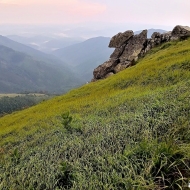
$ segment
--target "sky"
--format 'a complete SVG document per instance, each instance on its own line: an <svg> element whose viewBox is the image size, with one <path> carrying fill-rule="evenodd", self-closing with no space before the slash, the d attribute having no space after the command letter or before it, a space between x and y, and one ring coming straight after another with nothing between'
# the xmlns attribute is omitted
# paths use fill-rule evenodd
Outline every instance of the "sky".
<svg viewBox="0 0 190 190"><path fill-rule="evenodd" d="M162 29L169 29L179 24L182 25L190 26L190 0L120 0L0 0L0 25L4 24L15 25L23 24L32 25L60 25L93 26L105 28L115 25L115 26L124 25L129 28L138 30L144 26L151 27L162 27Z"/></svg>

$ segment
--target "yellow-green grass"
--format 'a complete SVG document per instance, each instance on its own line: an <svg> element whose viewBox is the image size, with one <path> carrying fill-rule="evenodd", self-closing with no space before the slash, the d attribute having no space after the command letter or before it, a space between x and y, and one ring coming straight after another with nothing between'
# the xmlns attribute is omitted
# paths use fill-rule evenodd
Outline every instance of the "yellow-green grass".
<svg viewBox="0 0 190 190"><path fill-rule="evenodd" d="M32 189L73 189L77 190L88 189L129 189L133 190L150 189L185 189L190 179L190 52L190 40L167 43L153 49L134 66L104 80L87 84L64 95L43 102L33 107L0 118L0 189L17 189L21 190ZM73 121L67 125L65 117L60 115L69 111Z"/></svg>
<svg viewBox="0 0 190 190"><path fill-rule="evenodd" d="M65 95L57 97L39 104L38 105L28 109L8 115L0 119L0 135L4 137L7 136L9 137L1 139L0 144L2 145L6 142L12 142L17 141L17 135L23 137L27 134L31 134L39 129L37 127L52 128L52 123L57 122L55 118L65 111L69 111L73 114L78 114L82 117L87 114L92 114L97 110L104 110L111 107L116 107L129 99L142 96L153 93L155 91L162 91L180 82L187 81L190 79L190 68L189 64L190 58L190 40L185 40L187 41L172 42L165 44L154 49L144 58L139 61L138 64L104 80L99 81L84 85L80 88L71 91ZM13 134L9 136L6 134Z"/></svg>

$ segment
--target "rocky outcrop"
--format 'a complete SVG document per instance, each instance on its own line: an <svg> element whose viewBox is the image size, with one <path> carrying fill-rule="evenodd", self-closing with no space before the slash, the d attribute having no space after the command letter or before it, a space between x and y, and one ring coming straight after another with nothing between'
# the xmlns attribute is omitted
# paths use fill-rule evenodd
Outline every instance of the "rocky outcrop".
<svg viewBox="0 0 190 190"><path fill-rule="evenodd" d="M173 30L171 33L172 37L172 40L181 39L187 39L185 38L190 37L190 27L186 26L183 26L177 25Z"/></svg>
<svg viewBox="0 0 190 190"><path fill-rule="evenodd" d="M110 42L109 47L116 47L115 51L114 51L110 57L110 60L107 61L95 69L93 73L94 77L93 81L100 79L106 78L111 75L117 73L134 64L138 59L138 57L140 53L144 47L144 43L146 42L147 38L147 30L143 30L140 34L136 35L131 31L127 31L123 33L120 33L116 35L112 38Z"/></svg>
<svg viewBox="0 0 190 190"><path fill-rule="evenodd" d="M129 42L127 42L123 52L121 56L119 57L118 57L121 63L128 62L126 63L131 62L131 64L135 63L138 60L139 56L139 55L144 47L145 42L146 44L147 36L147 30L143 30L140 34L134 36L127 41Z"/></svg>
<svg viewBox="0 0 190 190"><path fill-rule="evenodd" d="M109 47L112 48L112 47L115 48L119 48L129 40L134 34L132 30L129 30L123 33L118 33L117 35L113 36L111 40L110 41Z"/></svg>
<svg viewBox="0 0 190 190"><path fill-rule="evenodd" d="M107 77L109 73L113 73L114 75L114 69L117 65L119 61L118 59L112 60L114 59L109 59L111 60L107 61L100 66L95 69L93 75L94 73L95 79L101 79L106 78L106 75Z"/></svg>
<svg viewBox="0 0 190 190"><path fill-rule="evenodd" d="M143 30L140 34L136 35L134 35L133 31L129 30L123 33L118 33L117 35L113 36L111 40L110 41L109 47L113 47L116 48L112 54L111 53L110 59L101 65L100 65L95 69L93 73L94 77L92 80L93 81L106 78L123 70L129 67L134 65L137 60L141 57L142 57L152 48L165 42L182 39L187 39L185 38L190 37L190 27L177 25L172 31L173 32L169 32L162 34L158 32L154 32L149 40L148 38L147 40L147 30Z"/></svg>

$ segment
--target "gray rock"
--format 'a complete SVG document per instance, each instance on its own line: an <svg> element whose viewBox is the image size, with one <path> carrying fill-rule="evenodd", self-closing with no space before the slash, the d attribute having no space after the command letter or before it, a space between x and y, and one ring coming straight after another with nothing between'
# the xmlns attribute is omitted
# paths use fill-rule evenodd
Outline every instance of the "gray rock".
<svg viewBox="0 0 190 190"><path fill-rule="evenodd" d="M111 40L110 39L109 47L112 48L112 47L115 48L119 48L129 40L134 34L132 30L129 30L123 33L118 33L117 35L113 36Z"/></svg>
<svg viewBox="0 0 190 190"><path fill-rule="evenodd" d="M171 40L184 39L188 37L190 37L190 27L186 26L182 26L179 25L175 26L171 33Z"/></svg>
<svg viewBox="0 0 190 190"><path fill-rule="evenodd" d="M94 77L94 79L101 79L105 78L105 77L108 73L113 72L115 67L119 62L119 61L117 58L116 60L110 59L110 60L105 62L101 65L100 65L95 69L93 73Z"/></svg>
<svg viewBox="0 0 190 190"><path fill-rule="evenodd" d="M109 73L104 77L107 78L112 75L115 75L113 74L115 73L111 72Z"/></svg>
<svg viewBox="0 0 190 190"><path fill-rule="evenodd" d="M161 34L158 32L154 32L151 37L152 41L153 42L152 47L156 45L159 45L161 42Z"/></svg>
<svg viewBox="0 0 190 190"><path fill-rule="evenodd" d="M154 32L151 36L151 39L155 40L153 39L157 38L160 38L161 36L162 35L158 32Z"/></svg>
<svg viewBox="0 0 190 190"><path fill-rule="evenodd" d="M111 54L110 58L113 59L118 59L122 54L125 49L126 44L122 45L120 48L116 48L112 54Z"/></svg>
<svg viewBox="0 0 190 190"><path fill-rule="evenodd" d="M120 62L131 61L129 62L134 62L138 60L139 55L144 47L144 43L146 42L147 38L147 30L143 30L140 34L136 35L131 38L130 39L127 44L123 53L120 57Z"/></svg>
<svg viewBox="0 0 190 190"><path fill-rule="evenodd" d="M133 66L138 59L143 56L154 47L161 44L165 42L168 42L172 40L185 39L190 36L190 27L184 26L179 26L179 25L174 28L172 32L169 32L162 34L155 32L152 34L151 39L147 39L147 30L143 30L140 34L134 36L133 31L127 31L123 33L118 33L117 35L113 36L110 42L109 47L116 47L115 51L111 54L110 59L111 60L107 61L101 65L96 68L93 73L95 78L91 80L94 81L105 78L109 77L109 76L117 73L127 68L128 67Z"/></svg>
<svg viewBox="0 0 190 190"><path fill-rule="evenodd" d="M127 61L123 63L120 63L117 65L116 66L114 69L114 73L117 73L127 68L128 67L129 67L133 64L129 61Z"/></svg>
<svg viewBox="0 0 190 190"><path fill-rule="evenodd" d="M161 41L162 43L167 42L169 42L171 39L171 35L172 37L171 32L169 32L161 34Z"/></svg>
<svg viewBox="0 0 190 190"><path fill-rule="evenodd" d="M141 52L141 57L145 55L147 52L151 50L151 49L154 45L154 41L151 39L147 39L146 43L144 44L144 48Z"/></svg>
<svg viewBox="0 0 190 190"><path fill-rule="evenodd" d="M91 80L93 81L97 81L95 80L106 78L111 75L119 72L124 69L133 65L138 59L141 54L142 49L143 49L147 39L147 30L143 30L140 34L133 36L133 32L129 31L127 31L123 34L130 34L124 41L121 33L118 34L112 38L110 43L113 48L113 46L117 47L113 53L110 57L110 60L105 62L101 65L100 65L93 71L94 79Z"/></svg>

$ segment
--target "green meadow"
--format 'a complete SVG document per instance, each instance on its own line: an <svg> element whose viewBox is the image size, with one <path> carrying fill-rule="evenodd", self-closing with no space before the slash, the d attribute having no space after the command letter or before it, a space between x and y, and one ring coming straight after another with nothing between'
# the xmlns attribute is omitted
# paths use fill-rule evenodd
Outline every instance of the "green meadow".
<svg viewBox="0 0 190 190"><path fill-rule="evenodd" d="M87 84L64 95L50 99L30 108L10 114L0 118L0 190L59 190L63 189L82 190L136 190L187 189L190 182L190 39L183 41L179 41L166 43L151 50L145 57L140 59L136 65L106 79Z"/></svg>

